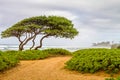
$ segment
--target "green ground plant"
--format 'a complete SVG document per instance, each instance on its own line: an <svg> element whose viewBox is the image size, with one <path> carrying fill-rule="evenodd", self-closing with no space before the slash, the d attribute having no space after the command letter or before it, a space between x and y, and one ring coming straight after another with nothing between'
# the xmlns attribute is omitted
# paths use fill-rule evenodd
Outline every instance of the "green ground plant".
<svg viewBox="0 0 120 80"><path fill-rule="evenodd" d="M67 50L59 48L61 49L56 48L58 49L52 49L38 50L32 50L18 51L10 50L2 52L4 51L0 51L0 72L13 67L18 64L20 60L37 60L42 59L53 56L68 55L72 55L70 54L72 53Z"/></svg>
<svg viewBox="0 0 120 80"><path fill-rule="evenodd" d="M105 80L120 80L120 76L116 78L110 77L112 78L105 78Z"/></svg>
<svg viewBox="0 0 120 80"><path fill-rule="evenodd" d="M118 49L85 49L83 50L79 50L74 52L73 55L72 59L67 62L66 64L66 68L71 69L69 70L74 70L85 73L87 72L90 73L94 73L98 71L102 70L108 73L115 73L119 72L120 68L120 50Z"/></svg>
<svg viewBox="0 0 120 80"><path fill-rule="evenodd" d="M67 50L59 48L52 48L52 49L38 50L30 50L22 51L18 51L18 53L17 54L20 60L35 60L42 59L53 56L67 55L72 55L70 54L72 53Z"/></svg>
<svg viewBox="0 0 120 80"><path fill-rule="evenodd" d="M52 48L50 49L46 49L41 51L48 53L50 55L48 56L53 56L66 55L71 55L73 54L69 51L65 49L59 48Z"/></svg>
<svg viewBox="0 0 120 80"><path fill-rule="evenodd" d="M18 51L18 53L17 54L20 60L36 60L43 59L48 57L48 53L44 52L40 50L27 50L25 51Z"/></svg>
<svg viewBox="0 0 120 80"><path fill-rule="evenodd" d="M5 52L0 51L0 72L15 66L19 63L19 61L18 57L11 53Z"/></svg>

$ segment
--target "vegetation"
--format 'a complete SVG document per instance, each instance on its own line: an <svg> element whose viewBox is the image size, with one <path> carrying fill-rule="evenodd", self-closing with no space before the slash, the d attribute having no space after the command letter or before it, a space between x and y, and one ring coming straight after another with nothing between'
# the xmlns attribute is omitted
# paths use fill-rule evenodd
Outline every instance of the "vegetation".
<svg viewBox="0 0 120 80"><path fill-rule="evenodd" d="M70 60L66 63L66 67L71 70L75 70L81 72L87 72L92 73L102 70L108 73L117 73L120 69L120 50L118 49L86 49L82 50L79 50L75 52L74 51L74 55L71 60Z"/></svg>
<svg viewBox="0 0 120 80"><path fill-rule="evenodd" d="M32 49L35 45L35 40L37 36L37 35L41 35L44 37L41 37L40 41L40 45L35 47L35 50L37 50L37 49L42 47L42 43L43 39L48 37L53 36L57 38L57 37L64 38L69 38L71 39L75 37L78 33L78 32L73 26L72 22L69 20L63 17L57 16L36 16L38 17L33 17L25 19L17 23L11 27L4 31L3 31L1 35L2 35L2 38L15 37L19 40L20 44L19 45L19 50L23 50L24 49L24 45L25 45L30 41L32 40L33 44L30 49Z"/></svg>
<svg viewBox="0 0 120 80"><path fill-rule="evenodd" d="M120 77L116 77L118 78L107 78L104 80L120 80Z"/></svg>
<svg viewBox="0 0 120 80"><path fill-rule="evenodd" d="M15 55L11 53L4 52L0 51L0 72L15 66L19 63L19 60L16 55Z"/></svg>
<svg viewBox="0 0 120 80"><path fill-rule="evenodd" d="M111 49L120 49L120 45L118 44L112 44L111 47Z"/></svg>
<svg viewBox="0 0 120 80"><path fill-rule="evenodd" d="M57 49L52 49L38 50L29 50L23 51L19 51L14 55L17 55L20 60L37 60L46 58L52 56L66 55L70 55L72 54L68 51L64 49L63 49L55 48ZM13 51L13 53L14 53L14 52Z"/></svg>
<svg viewBox="0 0 120 80"><path fill-rule="evenodd" d="M50 49L46 49L42 51L45 52L49 54L49 56L53 56L64 55L71 55L72 53L67 50L60 48L52 48Z"/></svg>
<svg viewBox="0 0 120 80"><path fill-rule="evenodd" d="M59 48L61 49L58 48L56 49L52 49L38 50L32 50L18 51L11 50L2 52L1 50L0 53L0 72L13 67L17 65L18 64L20 60L37 60L42 59L53 56L66 55L71 55L71 52L68 51L64 49Z"/></svg>
<svg viewBox="0 0 120 80"><path fill-rule="evenodd" d="M19 59L22 60L36 60L43 59L47 57L48 57L48 53L38 50L28 50L24 51L18 51L18 53L17 54Z"/></svg>

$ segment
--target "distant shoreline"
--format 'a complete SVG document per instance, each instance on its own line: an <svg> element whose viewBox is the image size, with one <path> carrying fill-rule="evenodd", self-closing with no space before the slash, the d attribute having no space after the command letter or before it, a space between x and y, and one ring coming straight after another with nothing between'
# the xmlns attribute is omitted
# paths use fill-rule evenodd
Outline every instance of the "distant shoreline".
<svg viewBox="0 0 120 80"><path fill-rule="evenodd" d="M110 46L106 47L107 46L91 46L87 47L73 46L44 46L40 49L56 48L61 48L66 49L70 51L74 51L82 49L93 48L108 48L109 50ZM5 44L6 45L2 44L2 46L0 43L0 50L5 50L3 51L8 50L18 50L18 44L7 44L9 45ZM24 48L25 50L30 48L30 45L26 45Z"/></svg>

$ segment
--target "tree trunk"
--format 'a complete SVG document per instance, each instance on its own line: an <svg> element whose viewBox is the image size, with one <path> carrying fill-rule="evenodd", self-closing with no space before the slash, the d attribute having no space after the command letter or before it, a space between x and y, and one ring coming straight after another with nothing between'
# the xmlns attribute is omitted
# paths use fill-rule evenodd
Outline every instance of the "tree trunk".
<svg viewBox="0 0 120 80"><path fill-rule="evenodd" d="M35 34L34 36L30 37L22 42L19 46L19 50L22 51L24 48L24 44L25 46L28 42L29 41L35 37L37 35Z"/></svg>
<svg viewBox="0 0 120 80"><path fill-rule="evenodd" d="M30 47L30 51L35 45L35 40L36 36L35 36L32 41L33 43L34 44Z"/></svg>
<svg viewBox="0 0 120 80"><path fill-rule="evenodd" d="M27 34L26 33L26 37L23 41L19 38L22 36L19 36L17 37L20 43L19 45L19 49L21 52L24 48L24 44L25 46L28 42L29 41L32 39L33 39L33 44L31 48L34 47L35 43L34 41L36 37L40 32L36 33L32 36L28 38Z"/></svg>
<svg viewBox="0 0 120 80"><path fill-rule="evenodd" d="M22 45L24 41L21 41L19 37L20 44L19 45L19 51L22 51L23 50L23 46L20 45Z"/></svg>
<svg viewBox="0 0 120 80"><path fill-rule="evenodd" d="M22 51L24 49L22 43L23 45L24 41L27 39L27 35L23 41L19 38L21 37L19 36L17 37L20 43L19 46L19 51Z"/></svg>
<svg viewBox="0 0 120 80"><path fill-rule="evenodd" d="M49 36L49 34L48 34L44 36L40 39L40 45L36 47L35 46L35 50L39 50L37 49L42 47L42 43L43 39Z"/></svg>
<svg viewBox="0 0 120 80"><path fill-rule="evenodd" d="M22 44L20 47L19 45L19 51L25 50L24 49Z"/></svg>

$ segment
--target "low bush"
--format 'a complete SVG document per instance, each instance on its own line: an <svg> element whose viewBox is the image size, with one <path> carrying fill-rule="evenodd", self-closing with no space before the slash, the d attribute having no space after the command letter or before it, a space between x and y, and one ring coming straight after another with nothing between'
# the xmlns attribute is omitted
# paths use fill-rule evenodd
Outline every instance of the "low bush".
<svg viewBox="0 0 120 80"><path fill-rule="evenodd" d="M8 52L4 52L0 51L0 71L3 71L12 67L16 66L19 62L19 61L18 57L13 54Z"/></svg>
<svg viewBox="0 0 120 80"><path fill-rule="evenodd" d="M68 55L72 54L68 51L64 49L47 49L45 50L32 50L18 51L11 50L2 52L1 50L0 53L0 72L10 68L13 67L19 63L19 60L37 60L46 58L52 55L52 56L55 55L53 56L60 55Z"/></svg>
<svg viewBox="0 0 120 80"><path fill-rule="evenodd" d="M105 80L116 80L113 78L105 78Z"/></svg>
<svg viewBox="0 0 120 80"><path fill-rule="evenodd" d="M110 77L112 78L105 78L105 80L120 80L120 77L114 78Z"/></svg>
<svg viewBox="0 0 120 80"><path fill-rule="evenodd" d="M71 60L69 60L66 64L66 68L70 69L71 70L75 70L81 72L87 72L92 73L96 72L100 70L102 70L108 73L117 73L120 69L120 50L118 49L86 49L82 50L79 50L73 53L74 54Z"/></svg>
<svg viewBox="0 0 120 80"><path fill-rule="evenodd" d="M67 50L60 48L52 48L50 49L46 49L41 51L48 53L50 55L48 56L52 56L65 55L72 55L70 54L72 53Z"/></svg>
<svg viewBox="0 0 120 80"><path fill-rule="evenodd" d="M17 54L20 60L34 60L43 59L47 57L48 57L48 53L38 50L27 50L25 51L18 51L18 53Z"/></svg>

